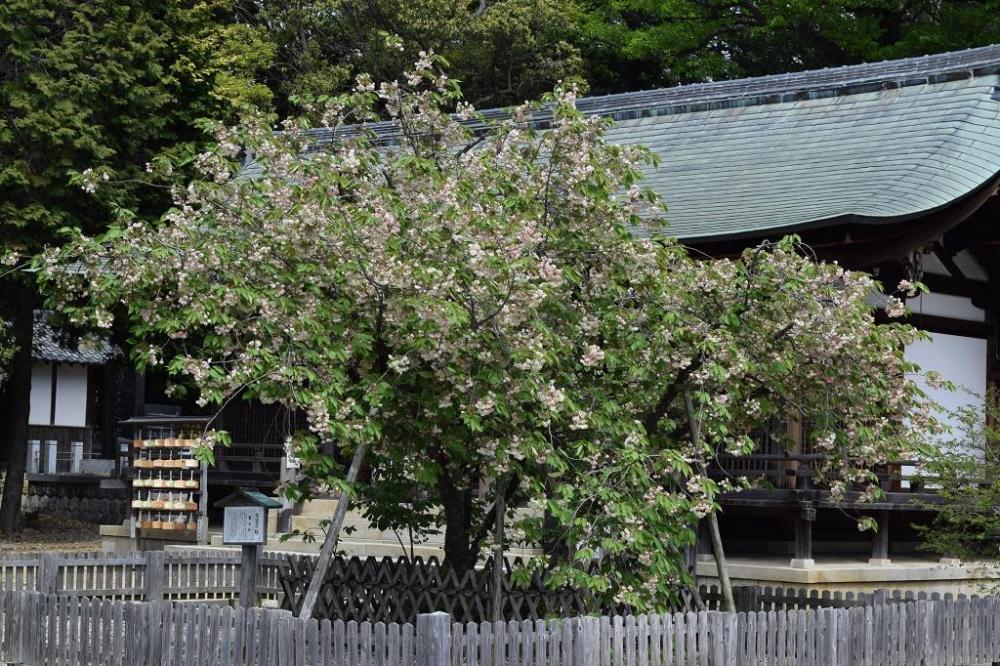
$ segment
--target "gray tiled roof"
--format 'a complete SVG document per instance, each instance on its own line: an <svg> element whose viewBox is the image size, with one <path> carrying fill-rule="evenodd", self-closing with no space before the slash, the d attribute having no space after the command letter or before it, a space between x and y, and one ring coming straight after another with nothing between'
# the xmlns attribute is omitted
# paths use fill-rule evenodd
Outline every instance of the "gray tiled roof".
<svg viewBox="0 0 1000 666"><path fill-rule="evenodd" d="M105 339L87 335L75 344L70 344L69 340L65 340L45 319L44 315L36 314L33 331L32 356L34 360L59 363L69 363L93 365L98 365L106 363L118 354L118 350Z"/></svg>
<svg viewBox="0 0 1000 666"><path fill-rule="evenodd" d="M660 156L660 165L646 172L646 181L668 204L669 233L688 240L760 234L842 221L877 223L905 219L954 202L1000 174L1000 44L966 51L877 63L581 99L577 105L584 112L609 116L616 121L607 138L614 143L643 143ZM393 141L396 129L390 122L370 126L386 141ZM319 144L330 140L330 133L321 129L314 134ZM544 111L536 119L544 126ZM497 117L502 109L485 113Z"/></svg>
<svg viewBox="0 0 1000 666"><path fill-rule="evenodd" d="M647 115L655 112L703 109L707 106L742 106L818 97L839 96L861 92L934 83L973 76L983 76L1000 72L1000 44L967 50L895 60L741 79L679 86L670 88L593 97L580 100L579 108L585 112L608 114L620 119L631 113Z"/></svg>

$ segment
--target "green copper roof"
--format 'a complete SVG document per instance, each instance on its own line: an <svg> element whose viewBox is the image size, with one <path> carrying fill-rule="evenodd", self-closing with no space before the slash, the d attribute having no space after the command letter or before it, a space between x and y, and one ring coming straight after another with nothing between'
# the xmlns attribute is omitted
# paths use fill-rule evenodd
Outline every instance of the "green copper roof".
<svg viewBox="0 0 1000 666"><path fill-rule="evenodd" d="M829 97L688 112L618 121L608 136L613 142L645 144L662 158L659 167L647 171L645 182L659 193L668 205L668 233L687 239L749 235L845 221L880 223L924 213L961 198L1000 173L1000 100L993 94L1000 77L991 75Z"/></svg>

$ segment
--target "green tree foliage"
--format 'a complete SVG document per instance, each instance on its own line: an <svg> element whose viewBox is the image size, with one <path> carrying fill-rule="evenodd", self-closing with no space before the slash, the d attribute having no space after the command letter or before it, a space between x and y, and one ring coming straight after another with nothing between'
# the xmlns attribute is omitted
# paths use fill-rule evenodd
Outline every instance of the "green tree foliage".
<svg viewBox="0 0 1000 666"><path fill-rule="evenodd" d="M279 113L293 112L296 105L288 99L344 93L358 73L369 73L376 81L397 79L420 51L435 51L451 62L453 76L463 81L467 97L476 104L504 106L535 98L559 81L579 77L583 67L575 42L576 29L566 3L555 0L498 0L482 4L460 0L298 0L294 2L267 0L243 0L239 7L239 18L262 29L277 51L264 79L276 95Z"/></svg>
<svg viewBox="0 0 1000 666"><path fill-rule="evenodd" d="M996 0L957 1L915 0L835 0L831 2L808 0L577 0L580 12L577 19L587 76L596 92L615 92L657 87L683 82L714 80L797 71L962 49L995 42L1000 34L1000 3Z"/></svg>
<svg viewBox="0 0 1000 666"><path fill-rule="evenodd" d="M144 164L165 152L177 156L205 138L196 126L196 119L228 117L236 104L267 101L268 91L252 83L253 72L271 58L267 47L253 49L254 31L226 21L227 3L216 1L162 0L134 1L11 0L0 4L0 235L5 248L33 252L53 238L53 232L63 225L98 231L108 225L110 207L123 206L159 214L165 200L162 194L140 184ZM115 175L116 187L109 187L96 200L69 183L69 172L100 167Z"/></svg>
<svg viewBox="0 0 1000 666"><path fill-rule="evenodd" d="M983 578L994 578L1000 566L1000 513L997 509L1000 505L1000 431L998 427L1000 415L1000 402L995 391L986 397L984 410L982 404L965 407L951 415L955 426L939 443L939 453L921 469L924 483L940 496L944 502L927 507L935 513L930 524L916 526L922 538L922 548L945 558L955 558L978 564L987 569Z"/></svg>

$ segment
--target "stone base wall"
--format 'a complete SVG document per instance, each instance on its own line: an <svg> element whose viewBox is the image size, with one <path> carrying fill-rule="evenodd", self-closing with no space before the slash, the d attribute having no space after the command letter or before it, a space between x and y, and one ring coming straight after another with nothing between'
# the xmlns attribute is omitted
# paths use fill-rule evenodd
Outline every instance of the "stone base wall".
<svg viewBox="0 0 1000 666"><path fill-rule="evenodd" d="M750 586L805 589L811 591L869 593L878 590L899 590L903 592L978 595L993 595L1000 589L1000 568L991 562L936 561L929 559L895 557L882 564L868 564L856 561L840 561L818 562L807 568L796 568L764 558L756 561L748 557L729 562L727 570L733 586ZM700 585L719 585L715 560L705 560L697 562L697 578Z"/></svg>
<svg viewBox="0 0 1000 666"><path fill-rule="evenodd" d="M60 482L30 481L27 493L22 499L22 511L26 513L40 512L59 515L90 523L121 524L128 516L128 497L127 490L123 488L102 488L98 478L92 481Z"/></svg>

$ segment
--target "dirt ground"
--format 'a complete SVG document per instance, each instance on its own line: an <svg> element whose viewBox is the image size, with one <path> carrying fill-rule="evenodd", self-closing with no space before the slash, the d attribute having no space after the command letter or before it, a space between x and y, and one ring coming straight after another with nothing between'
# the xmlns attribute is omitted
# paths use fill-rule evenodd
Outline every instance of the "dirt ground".
<svg viewBox="0 0 1000 666"><path fill-rule="evenodd" d="M24 517L22 529L17 535L0 537L0 552L54 551L65 552L87 552L100 550L100 541L97 525L77 521L67 517L37 514L29 514Z"/></svg>

